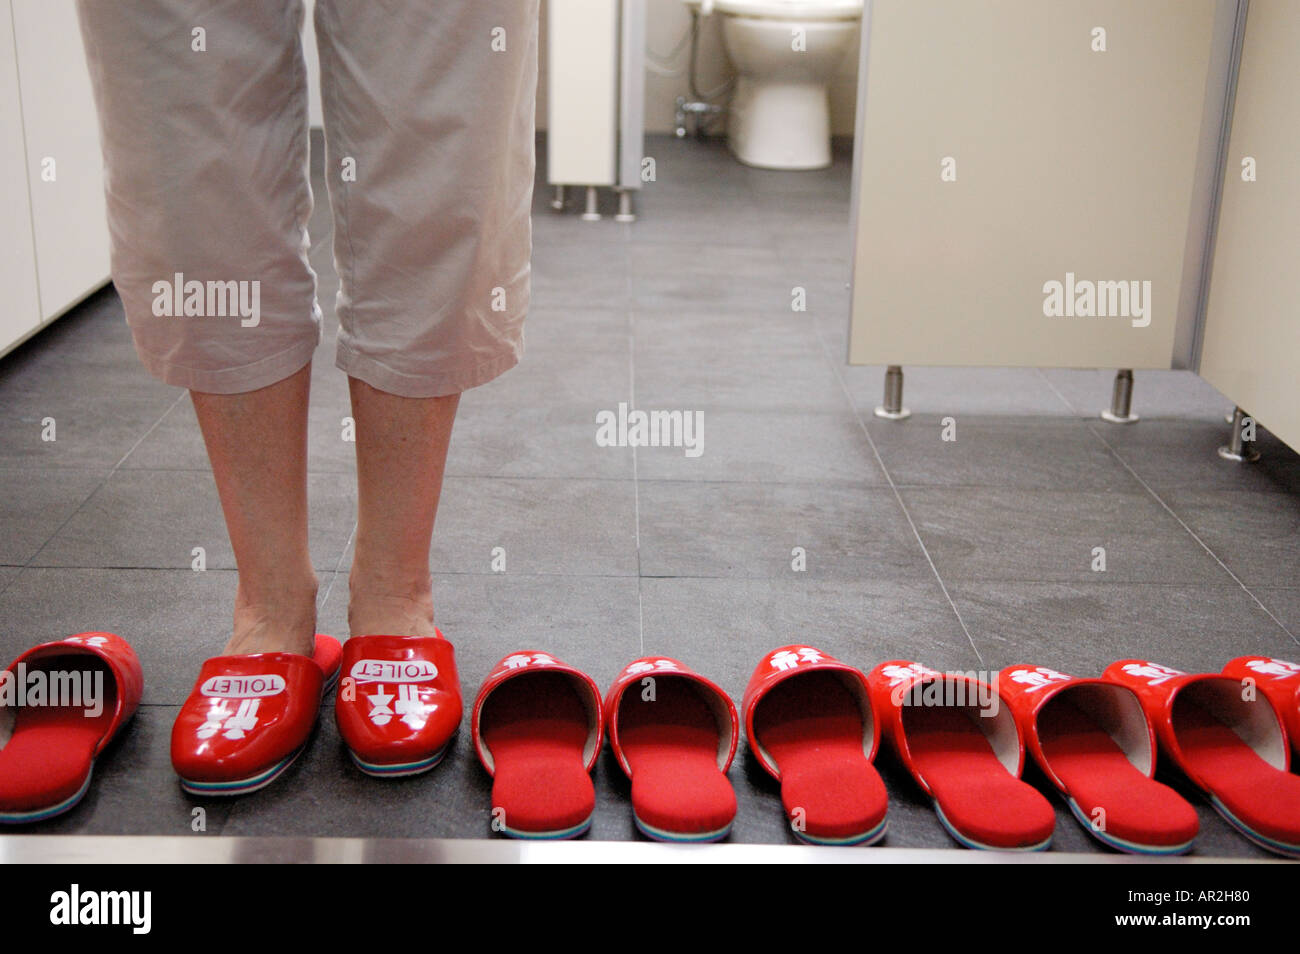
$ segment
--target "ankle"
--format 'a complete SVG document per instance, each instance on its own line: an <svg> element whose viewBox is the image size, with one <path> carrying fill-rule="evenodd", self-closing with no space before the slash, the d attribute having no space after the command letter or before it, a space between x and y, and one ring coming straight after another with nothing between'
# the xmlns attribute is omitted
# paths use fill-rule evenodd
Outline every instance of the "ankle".
<svg viewBox="0 0 1300 954"><path fill-rule="evenodd" d="M224 652L229 655L237 655L276 651L296 653L309 656L313 654L315 643L317 580L313 571L297 581L268 585L265 580L248 587L241 581L237 590L232 637Z"/></svg>
<svg viewBox="0 0 1300 954"><path fill-rule="evenodd" d="M349 579L349 601L348 616L351 635L434 635L434 610L430 577L427 572L423 574L376 574L358 570L355 565Z"/></svg>

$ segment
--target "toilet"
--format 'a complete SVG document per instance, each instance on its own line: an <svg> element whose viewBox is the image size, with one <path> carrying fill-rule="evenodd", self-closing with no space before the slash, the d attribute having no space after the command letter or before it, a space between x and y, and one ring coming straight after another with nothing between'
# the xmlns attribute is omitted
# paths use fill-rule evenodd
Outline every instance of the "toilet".
<svg viewBox="0 0 1300 954"><path fill-rule="evenodd" d="M728 119L728 140L731 151L744 164L769 169L802 170L829 167L831 160L828 85L848 53L857 49L864 0L686 0L687 4L722 16L723 44L738 74Z"/></svg>

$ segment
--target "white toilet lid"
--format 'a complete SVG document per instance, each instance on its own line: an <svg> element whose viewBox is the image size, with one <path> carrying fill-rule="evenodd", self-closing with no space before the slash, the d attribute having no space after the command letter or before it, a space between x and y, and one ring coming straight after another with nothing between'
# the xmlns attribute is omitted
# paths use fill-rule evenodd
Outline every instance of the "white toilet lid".
<svg viewBox="0 0 1300 954"><path fill-rule="evenodd" d="M747 17L789 20L836 20L861 19L864 0L714 0L713 8L716 12Z"/></svg>

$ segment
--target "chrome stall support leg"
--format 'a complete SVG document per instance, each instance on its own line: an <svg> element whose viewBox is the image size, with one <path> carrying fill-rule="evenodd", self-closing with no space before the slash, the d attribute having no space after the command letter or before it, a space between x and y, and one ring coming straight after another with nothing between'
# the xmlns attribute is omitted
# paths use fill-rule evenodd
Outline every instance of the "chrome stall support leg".
<svg viewBox="0 0 1300 954"><path fill-rule="evenodd" d="M550 204L551 208L556 211L563 211L565 202L565 186L561 184L554 187L554 194Z"/></svg>
<svg viewBox="0 0 1300 954"><path fill-rule="evenodd" d="M586 207L581 217L583 221L598 221L602 218L598 210L598 195L596 186L586 186Z"/></svg>
<svg viewBox="0 0 1300 954"><path fill-rule="evenodd" d="M1229 444L1218 448L1217 452L1220 457L1238 463L1253 462L1259 460L1260 454L1252 447L1248 447L1245 432L1248 423L1251 430L1251 441L1253 441L1254 423L1243 411L1239 406L1233 410L1232 429Z"/></svg>
<svg viewBox="0 0 1300 954"><path fill-rule="evenodd" d="M900 366L889 366L886 371L884 386L883 404L875 408L874 412L876 416L890 420L903 420L911 416L911 412L902 405L903 395L903 373Z"/></svg>
<svg viewBox="0 0 1300 954"><path fill-rule="evenodd" d="M1115 424L1127 424L1136 422L1139 418L1131 412L1131 405L1133 385L1133 375L1131 369L1122 369L1117 371L1113 389L1112 403L1110 408L1099 413L1102 419Z"/></svg>
<svg viewBox="0 0 1300 954"><path fill-rule="evenodd" d="M615 221L620 222L634 222L636 217L632 207L632 194L630 190L624 189L618 190L619 202L618 212L615 216Z"/></svg>

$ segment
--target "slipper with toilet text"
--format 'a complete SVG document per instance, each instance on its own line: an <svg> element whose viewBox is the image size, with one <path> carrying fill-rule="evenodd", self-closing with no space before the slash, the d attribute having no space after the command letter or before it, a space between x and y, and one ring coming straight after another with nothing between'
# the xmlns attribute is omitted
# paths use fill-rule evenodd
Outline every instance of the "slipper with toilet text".
<svg viewBox="0 0 1300 954"><path fill-rule="evenodd" d="M1155 734L1136 694L1129 687L1104 679L1073 677L1046 667L1009 666L1000 673L999 688L1018 723L1026 749L1066 801L1074 817L1100 842L1124 852L1157 855L1187 852L1200 828L1196 810L1173 789L1154 780L1157 744Z"/></svg>
<svg viewBox="0 0 1300 954"><path fill-rule="evenodd" d="M881 719L881 732L899 759L934 804L940 823L959 843L970 848L1011 851L1038 851L1048 847L1055 829L1055 812L1042 793L1021 779L1025 754L1017 722L994 686L965 673L942 673L915 662L896 660L878 664L867 676L874 706Z"/></svg>
<svg viewBox="0 0 1300 954"><path fill-rule="evenodd" d="M1253 691L1237 677L1217 673L1191 674L1144 660L1121 660L1108 667L1103 675L1135 690L1164 750L1192 783L1205 792L1214 808L1243 835L1260 846L1287 857L1300 857L1300 777L1289 773L1288 739L1281 717L1266 694Z"/></svg>
<svg viewBox="0 0 1300 954"><path fill-rule="evenodd" d="M761 766L781 783L782 804L798 839L822 845L872 844L884 836L887 824L888 796L883 782L872 763L880 736L862 672L810 646L792 645L772 650L760 660L745 691L742 708L749 746Z"/></svg>
<svg viewBox="0 0 1300 954"><path fill-rule="evenodd" d="M215 657L204 662L194 687L182 707L172 728L171 761L185 791L198 795L221 796L247 794L270 784L291 765L304 748L316 724L324 694L337 678L342 652L337 639L317 633L313 657L283 651Z"/></svg>
<svg viewBox="0 0 1300 954"><path fill-rule="evenodd" d="M462 717L462 703L452 644L438 632L430 637L375 635L356 636L344 643L340 686L335 703L337 727L356 765L367 774L388 779L427 772L442 759Z"/></svg>
<svg viewBox="0 0 1300 954"><path fill-rule="evenodd" d="M108 632L87 632L35 646L22 654L0 675L0 823L30 823L54 817L74 807L89 790L95 760L136 711L143 693L141 664L127 641Z"/></svg>
<svg viewBox="0 0 1300 954"><path fill-rule="evenodd" d="M1266 694L1281 717L1295 756L1300 759L1300 664L1264 656L1244 656L1231 660L1223 669L1224 674L1241 680L1250 679L1258 690ZM1292 764L1296 765L1296 758L1292 758Z"/></svg>
<svg viewBox="0 0 1300 954"><path fill-rule="evenodd" d="M604 700L604 717L613 753L632 783L631 795L635 825L647 836L660 841L703 842L720 840L728 834L737 811L736 795L726 775L737 749L739 724L735 704L717 685L672 658L646 657L629 664L614 681Z"/></svg>
<svg viewBox="0 0 1300 954"><path fill-rule="evenodd" d="M589 828L595 808L595 793L590 774L595 765L604 735L600 689L588 675L544 652L522 649L503 658L482 683L472 711L471 728L475 749L483 766L492 777L492 828L513 837L531 839L559 839L579 836Z"/></svg>

